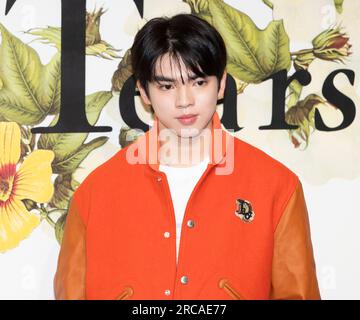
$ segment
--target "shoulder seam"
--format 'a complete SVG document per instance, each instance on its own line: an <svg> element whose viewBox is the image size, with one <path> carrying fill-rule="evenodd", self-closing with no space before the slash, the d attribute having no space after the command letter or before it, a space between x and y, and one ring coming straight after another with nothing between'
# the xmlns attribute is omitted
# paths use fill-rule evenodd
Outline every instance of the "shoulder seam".
<svg viewBox="0 0 360 320"><path fill-rule="evenodd" d="M278 226L283 216L287 206L290 201L290 200L295 193L300 183L301 183L299 177L295 174L294 173L295 178L295 182L296 181L293 188L291 188L291 191L288 196L284 203L279 211L281 212L281 213L278 219L274 228L274 233L275 235Z"/></svg>
<svg viewBox="0 0 360 320"><path fill-rule="evenodd" d="M78 190L75 190L74 194L73 192L72 202L73 200L76 206L77 212L86 230L87 226L87 223L86 223L84 218L81 212L81 209L77 200L76 199L78 196L76 191Z"/></svg>

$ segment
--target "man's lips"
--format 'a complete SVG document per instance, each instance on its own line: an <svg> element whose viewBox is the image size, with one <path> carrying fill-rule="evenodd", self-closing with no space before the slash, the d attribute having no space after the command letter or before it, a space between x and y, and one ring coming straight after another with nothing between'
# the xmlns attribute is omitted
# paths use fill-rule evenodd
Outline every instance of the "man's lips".
<svg viewBox="0 0 360 320"><path fill-rule="evenodd" d="M194 124L197 119L198 114L190 114L186 115L183 115L179 117L176 118L184 125L190 125Z"/></svg>
<svg viewBox="0 0 360 320"><path fill-rule="evenodd" d="M176 118L178 119L187 119L197 116L197 114L187 114L189 115L185 115L178 117Z"/></svg>

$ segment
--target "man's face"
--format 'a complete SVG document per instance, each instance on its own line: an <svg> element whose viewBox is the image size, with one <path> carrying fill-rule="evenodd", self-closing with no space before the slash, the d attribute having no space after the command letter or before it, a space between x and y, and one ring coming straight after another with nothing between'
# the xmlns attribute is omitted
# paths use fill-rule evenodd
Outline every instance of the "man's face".
<svg viewBox="0 0 360 320"><path fill-rule="evenodd" d="M169 53L158 59L155 68L155 73L157 81L150 82L148 86L148 91L149 95L147 95L142 87L138 84L141 96L146 104L151 104L153 108L159 124L159 130L165 129L173 129L179 137L194 137L200 134L203 129L210 127L212 117L216 109L218 99L223 98L226 76L225 71L218 89L218 79L214 76L198 77L190 71L189 73L181 60L180 61L181 70L176 62L171 60ZM184 119L178 118L193 115L195 117ZM185 83L183 83L180 75L182 74Z"/></svg>

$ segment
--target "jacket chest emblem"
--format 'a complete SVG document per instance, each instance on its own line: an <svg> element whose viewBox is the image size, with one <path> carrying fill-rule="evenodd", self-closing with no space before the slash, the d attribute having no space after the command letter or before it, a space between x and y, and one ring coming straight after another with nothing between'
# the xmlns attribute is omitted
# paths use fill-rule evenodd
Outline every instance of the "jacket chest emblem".
<svg viewBox="0 0 360 320"><path fill-rule="evenodd" d="M248 223L254 220L255 214L254 212L251 204L250 201L249 201L242 199L236 199L236 208L235 215L239 217L242 221Z"/></svg>

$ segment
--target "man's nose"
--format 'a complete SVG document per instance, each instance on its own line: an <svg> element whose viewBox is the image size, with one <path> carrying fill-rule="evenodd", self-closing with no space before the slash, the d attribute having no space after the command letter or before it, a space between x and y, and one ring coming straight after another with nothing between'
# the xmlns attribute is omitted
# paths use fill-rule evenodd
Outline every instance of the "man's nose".
<svg viewBox="0 0 360 320"><path fill-rule="evenodd" d="M179 108L185 108L194 104L194 98L191 89L187 84L183 85L180 85L177 91L177 95L176 106Z"/></svg>

